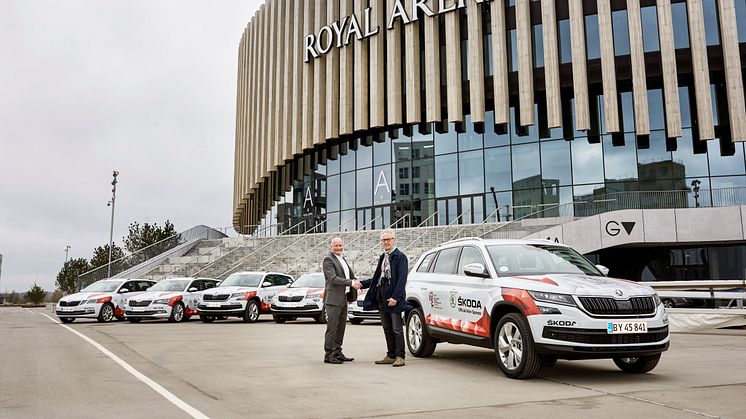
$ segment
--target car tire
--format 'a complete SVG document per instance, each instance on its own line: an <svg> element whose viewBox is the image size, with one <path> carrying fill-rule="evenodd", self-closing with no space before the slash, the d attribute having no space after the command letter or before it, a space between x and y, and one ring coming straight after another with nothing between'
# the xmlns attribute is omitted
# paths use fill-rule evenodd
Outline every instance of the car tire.
<svg viewBox="0 0 746 419"><path fill-rule="evenodd" d="M124 321L125 319L125 317L123 316L115 316L115 319L118 321Z"/></svg>
<svg viewBox="0 0 746 419"><path fill-rule="evenodd" d="M215 318L209 315L205 315L201 314L199 316L201 321L205 323L212 323L215 319Z"/></svg>
<svg viewBox="0 0 746 419"><path fill-rule="evenodd" d="M273 320L274 318L275 323L281 324L286 322L287 318L286 318L283 316L277 315L273 315Z"/></svg>
<svg viewBox="0 0 746 419"><path fill-rule="evenodd" d="M141 322L142 319L140 318L127 318L127 320L131 323L137 323Z"/></svg>
<svg viewBox="0 0 746 419"><path fill-rule="evenodd" d="M180 322L184 320L184 306L181 302L177 301L173 306L171 312L171 313L168 319L169 322Z"/></svg>
<svg viewBox="0 0 746 419"><path fill-rule="evenodd" d="M508 313L500 320L493 336L493 344L498 365L506 376L510 378L521 379L533 377L538 373L542 366L541 358L536 352L533 338L529 324L523 315L518 313Z"/></svg>
<svg viewBox="0 0 746 419"><path fill-rule="evenodd" d="M247 323L253 323L257 321L259 316L259 308L258 303L254 300L249 300L247 304L246 308L242 316L242 320Z"/></svg>
<svg viewBox="0 0 746 419"><path fill-rule="evenodd" d="M625 373L639 374L648 372L655 368L660 360L661 354L656 354L656 355L637 357L629 357L625 358L623 357L613 358L614 363Z"/></svg>
<svg viewBox="0 0 746 419"><path fill-rule="evenodd" d="M316 322L322 324L326 324L328 321L328 317L326 309L324 307L319 315L315 316L314 318Z"/></svg>
<svg viewBox="0 0 746 419"><path fill-rule="evenodd" d="M110 303L105 303L101 308L97 320L98 322L105 323L111 322L114 317L114 306Z"/></svg>
<svg viewBox="0 0 746 419"><path fill-rule="evenodd" d="M436 341L430 336L425 323L423 314L421 308L415 308L408 313L406 324L406 341L409 352L416 357L430 357L433 353L436 347Z"/></svg>
<svg viewBox="0 0 746 419"><path fill-rule="evenodd" d="M66 323L67 324L71 323L75 321L75 318L63 317L61 317L60 320L62 323Z"/></svg>
<svg viewBox="0 0 746 419"><path fill-rule="evenodd" d="M675 302L671 299L665 298L660 300L666 309L673 308L675 307Z"/></svg>
<svg viewBox="0 0 746 419"><path fill-rule="evenodd" d="M351 324L357 325L362 324L363 320L364 319L356 318L352 318L354 319L350 319Z"/></svg>

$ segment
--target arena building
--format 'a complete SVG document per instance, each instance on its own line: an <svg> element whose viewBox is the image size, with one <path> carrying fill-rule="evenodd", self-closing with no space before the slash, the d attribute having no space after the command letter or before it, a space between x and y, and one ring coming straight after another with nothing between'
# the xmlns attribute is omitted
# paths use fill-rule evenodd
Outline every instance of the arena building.
<svg viewBox="0 0 746 419"><path fill-rule="evenodd" d="M746 63L746 0L313 0L268 0L249 22L239 43L233 226L242 233L267 234L306 231L347 231L393 227L501 222L531 217L598 217L588 228L598 230L599 246L578 246L594 259L640 278L647 269L654 279L722 278L743 280L746 261L746 165L745 161L746 109L743 82ZM676 238L632 240L633 223L645 223L645 231L673 229ZM607 220L603 214L615 210L632 210L639 221ZM602 242L616 228L631 238L626 242ZM669 226L667 213L645 218L642 210L670 210L675 223ZM569 228L555 237L571 242ZM729 259L728 267L711 261Z"/></svg>

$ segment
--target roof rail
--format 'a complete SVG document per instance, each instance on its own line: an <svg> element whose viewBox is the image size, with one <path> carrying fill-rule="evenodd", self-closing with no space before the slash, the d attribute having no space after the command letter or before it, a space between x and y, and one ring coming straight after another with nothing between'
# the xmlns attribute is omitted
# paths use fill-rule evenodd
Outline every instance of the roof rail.
<svg viewBox="0 0 746 419"><path fill-rule="evenodd" d="M485 240L480 237L463 237L465 238L461 238L450 240L441 244L442 245L458 242L463 241L475 241L473 240L479 241L483 241Z"/></svg>

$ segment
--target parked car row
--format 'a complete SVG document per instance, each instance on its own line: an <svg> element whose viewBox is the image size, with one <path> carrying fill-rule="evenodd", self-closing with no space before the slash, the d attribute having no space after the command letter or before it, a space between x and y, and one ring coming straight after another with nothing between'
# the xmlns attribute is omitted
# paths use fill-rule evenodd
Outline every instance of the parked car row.
<svg viewBox="0 0 746 419"><path fill-rule="evenodd" d="M239 272L231 275L222 282L212 278L168 278L158 282L147 279L107 279L95 282L78 293L62 297L56 307L56 314L63 323L70 323L79 318L95 319L100 322L126 319L134 324L147 319L166 319L171 322L183 322L197 315L203 322L208 323L233 317L239 317L245 322L256 322L261 314L272 314L275 321L279 323L303 317L310 317L321 323L327 323L323 302L325 281L322 273L310 273L302 275L296 282L291 275L273 272ZM360 314L362 303L362 295L359 300L350 304L350 321L357 325L363 320ZM377 312L366 312L365 318L379 318Z"/></svg>

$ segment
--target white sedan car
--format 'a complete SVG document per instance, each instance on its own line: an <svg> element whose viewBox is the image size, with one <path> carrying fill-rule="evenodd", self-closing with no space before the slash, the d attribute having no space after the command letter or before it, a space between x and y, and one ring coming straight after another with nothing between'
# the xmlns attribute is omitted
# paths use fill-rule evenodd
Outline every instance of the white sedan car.
<svg viewBox="0 0 746 419"><path fill-rule="evenodd" d="M135 323L145 319L167 319L171 322L179 322L188 320L191 316L197 314L198 299L204 290L216 287L220 281L210 278L172 278L161 280L146 292L124 300L125 315L130 322Z"/></svg>
<svg viewBox="0 0 746 419"><path fill-rule="evenodd" d="M365 319L372 320L380 320L380 313L377 309L371 310L365 310L363 307L363 303L368 290L369 289L361 289L358 293L358 299L348 304L347 315L348 320L353 324L361 324Z"/></svg>
<svg viewBox="0 0 746 419"><path fill-rule="evenodd" d="M71 323L77 318L88 318L95 319L100 322L108 322L115 318L120 319L124 318L123 300L142 293L152 286L156 282L148 279L105 279L93 283L77 293L62 297L57 304L55 310L57 315L63 323Z"/></svg>
<svg viewBox="0 0 746 419"><path fill-rule="evenodd" d="M275 323L283 323L287 320L293 320L299 317L309 317L313 318L320 323L326 323L326 315L323 302L325 287L325 279L323 273L318 272L316 273L307 273L302 275L287 288L279 293L271 305L271 309Z"/></svg>
<svg viewBox="0 0 746 419"><path fill-rule="evenodd" d="M255 323L261 313L271 313L271 304L276 295L294 281L292 277L286 274L269 272L238 272L230 275L217 287L205 291L197 305L197 310L202 321L207 323L228 317L240 317L244 322Z"/></svg>

